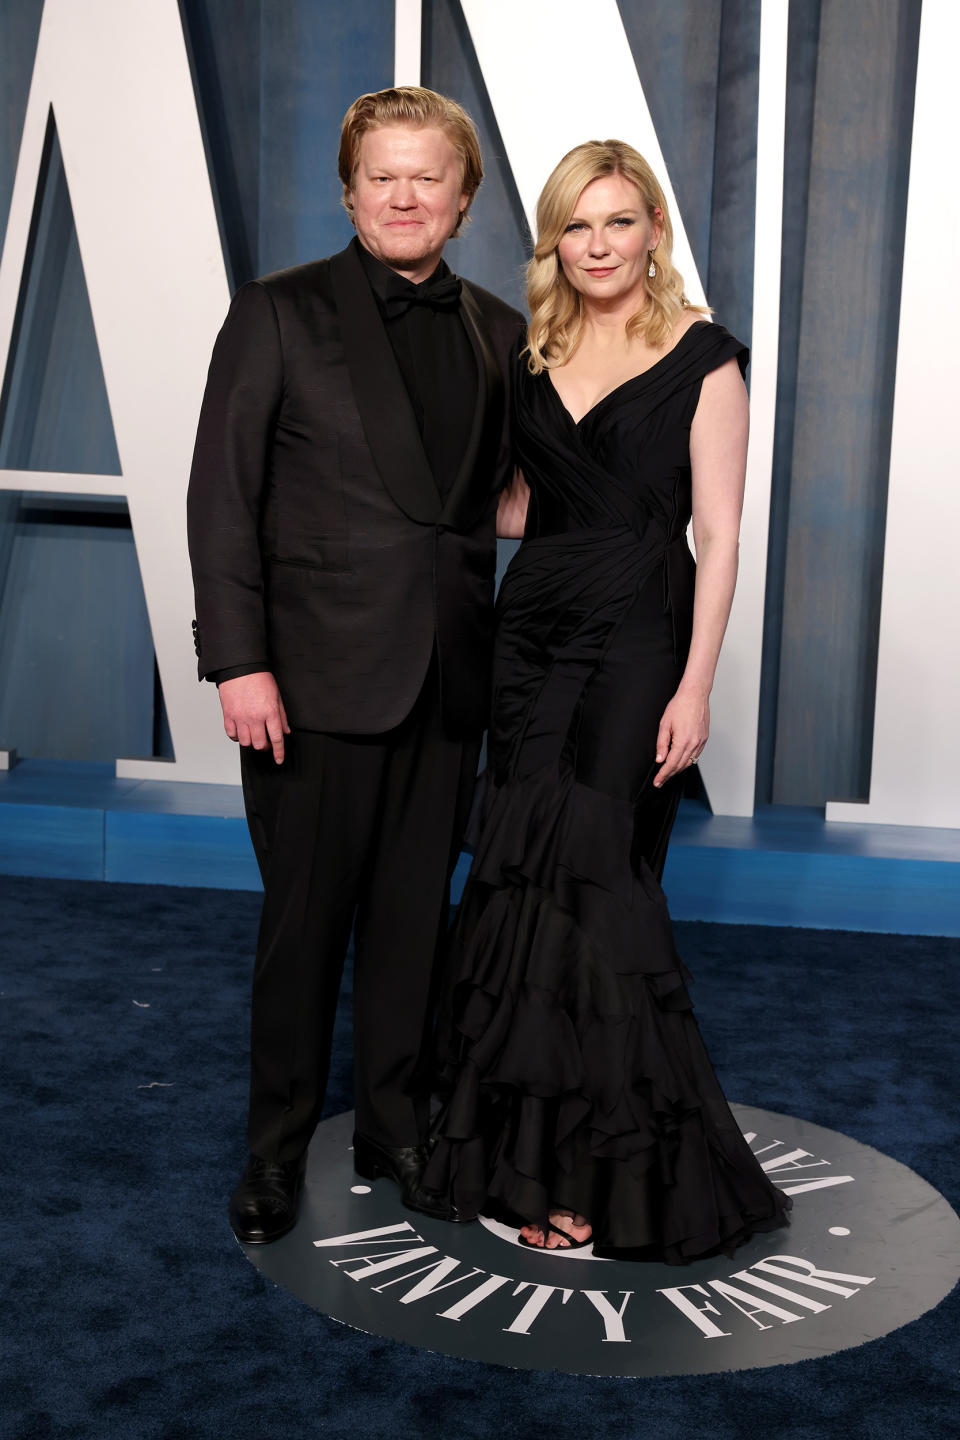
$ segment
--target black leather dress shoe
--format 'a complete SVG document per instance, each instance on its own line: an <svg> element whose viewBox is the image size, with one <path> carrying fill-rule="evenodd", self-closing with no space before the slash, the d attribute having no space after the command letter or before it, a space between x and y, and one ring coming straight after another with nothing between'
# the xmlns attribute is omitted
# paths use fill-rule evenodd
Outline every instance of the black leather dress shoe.
<svg viewBox="0 0 960 1440"><path fill-rule="evenodd" d="M437 1192L426 1190L421 1181L429 1153L426 1146L386 1147L356 1132L353 1137L354 1167L357 1174L368 1180L384 1177L394 1180L400 1189L402 1202L407 1208L434 1218L456 1223L466 1219L450 1201Z"/></svg>
<svg viewBox="0 0 960 1440"><path fill-rule="evenodd" d="M240 1183L232 1195L230 1205L230 1224L237 1239L243 1244L265 1244L277 1240L290 1231L295 1225L306 1165L306 1153L297 1159L284 1163L264 1160L254 1155L250 1155Z"/></svg>

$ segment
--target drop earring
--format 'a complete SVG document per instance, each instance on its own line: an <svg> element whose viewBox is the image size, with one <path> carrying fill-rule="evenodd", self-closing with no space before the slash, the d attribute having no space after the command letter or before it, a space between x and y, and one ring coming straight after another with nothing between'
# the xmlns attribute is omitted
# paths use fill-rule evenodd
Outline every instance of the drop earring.
<svg viewBox="0 0 960 1440"><path fill-rule="evenodd" d="M652 252L649 252L650 256L649 264L647 272L648 277L652 279L656 276L657 271Z"/></svg>

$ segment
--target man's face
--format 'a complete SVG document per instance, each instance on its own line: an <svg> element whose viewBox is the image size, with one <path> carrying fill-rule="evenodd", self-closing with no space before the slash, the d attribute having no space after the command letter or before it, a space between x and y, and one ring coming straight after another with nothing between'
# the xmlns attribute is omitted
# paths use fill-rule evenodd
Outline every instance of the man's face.
<svg viewBox="0 0 960 1440"><path fill-rule="evenodd" d="M370 130L363 136L351 196L357 235L366 249L388 266L417 283L431 275L456 224L458 215L467 207L468 197L462 190L459 163L455 149L442 130L395 125Z"/></svg>

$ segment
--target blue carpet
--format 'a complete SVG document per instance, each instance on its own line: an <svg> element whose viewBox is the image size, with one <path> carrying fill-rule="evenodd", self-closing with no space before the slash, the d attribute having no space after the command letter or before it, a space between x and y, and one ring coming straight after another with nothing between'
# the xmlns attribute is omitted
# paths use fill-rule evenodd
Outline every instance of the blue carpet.
<svg viewBox="0 0 960 1440"><path fill-rule="evenodd" d="M691 1378L625 1381L506 1370L442 1357L348 1330L264 1282L236 1248L225 1219L226 1200L242 1164L248 983L259 899L244 893L0 877L4 938L0 1107L5 1162L0 1200L3 1258L0 1434L13 1440L79 1437L89 1440L304 1440L311 1438L444 1440L509 1434L525 1440L560 1440L607 1435L624 1440L851 1437L855 1440L934 1440L958 1434L957 1293L924 1318L866 1346L787 1367ZM708 1045L731 1099L799 1115L872 1144L914 1168L956 1204L960 1189L955 1080L955 1017L960 1007L960 941L942 939L690 923L677 926L680 947L696 977L695 1001ZM350 1108L349 997L341 1002L328 1113Z"/></svg>

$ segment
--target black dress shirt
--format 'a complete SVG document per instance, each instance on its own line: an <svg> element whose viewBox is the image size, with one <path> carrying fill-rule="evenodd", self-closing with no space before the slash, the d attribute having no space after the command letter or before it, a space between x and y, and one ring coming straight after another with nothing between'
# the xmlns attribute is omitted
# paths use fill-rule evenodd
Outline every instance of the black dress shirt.
<svg viewBox="0 0 960 1440"><path fill-rule="evenodd" d="M474 354L456 304L435 308L424 301L424 293L437 282L453 278L449 268L442 259L428 280L416 285L378 260L355 238L353 242L377 303L413 409L427 459L442 496L446 496L455 479L470 434L476 402L477 370ZM267 660L218 670L206 677L216 683L271 669ZM397 314L391 314L391 297L414 301Z"/></svg>
<svg viewBox="0 0 960 1440"><path fill-rule="evenodd" d="M355 246L378 306L414 411L428 461L441 494L445 497L454 481L469 437L476 401L477 370L474 355L456 303L438 309L423 301L424 294L439 280L453 279L449 268L442 259L430 278L416 285L379 261L355 239ZM400 314L391 317L390 298L408 298L414 301Z"/></svg>

